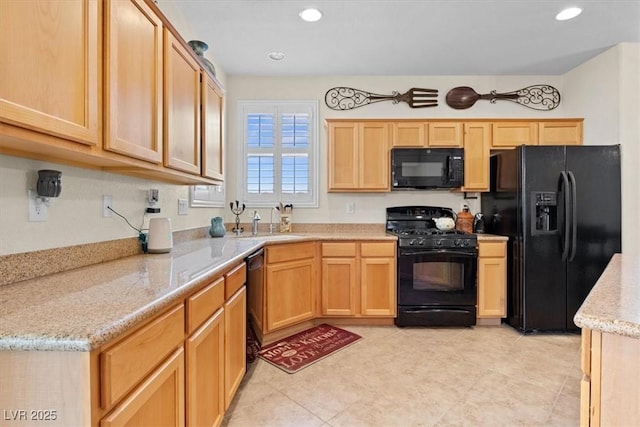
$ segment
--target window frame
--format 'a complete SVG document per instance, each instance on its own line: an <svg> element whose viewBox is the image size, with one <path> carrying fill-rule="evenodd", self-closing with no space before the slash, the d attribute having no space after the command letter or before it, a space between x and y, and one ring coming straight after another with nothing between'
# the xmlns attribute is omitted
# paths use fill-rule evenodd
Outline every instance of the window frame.
<svg viewBox="0 0 640 427"><path fill-rule="evenodd" d="M237 123L240 142L237 152L241 164L237 192L245 204L256 207L274 207L280 202L293 204L295 207L318 208L319 181L318 177L319 153L319 100L242 100L237 103L238 118ZM281 160L282 154L308 152L309 160L308 164L309 170L308 185L309 193L303 196L282 193L282 165ZM250 153L260 151L267 153L272 153L274 157L274 194L255 194L247 192L247 158ZM298 113L309 112L308 150L294 149L290 150L281 148L281 126L280 119L283 114ZM274 133L274 149L265 149L249 150L247 144L247 115L259 113L274 113L276 117Z"/></svg>

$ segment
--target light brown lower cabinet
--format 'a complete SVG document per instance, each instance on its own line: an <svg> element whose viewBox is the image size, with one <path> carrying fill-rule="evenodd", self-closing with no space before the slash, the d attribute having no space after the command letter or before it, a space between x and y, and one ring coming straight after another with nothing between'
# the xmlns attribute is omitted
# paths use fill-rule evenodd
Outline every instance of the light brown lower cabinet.
<svg viewBox="0 0 640 427"><path fill-rule="evenodd" d="M614 334L582 329L582 368L580 422L581 427L637 426L640 419L640 355L640 339Z"/></svg>
<svg viewBox="0 0 640 427"><path fill-rule="evenodd" d="M225 313L224 320L224 335L225 339L224 350L224 389L225 395L224 406L225 410L228 408L239 386L246 371L246 288L244 285L225 303L224 308Z"/></svg>
<svg viewBox="0 0 640 427"><path fill-rule="evenodd" d="M61 427L74 426L110 427L127 426L219 426L245 372L246 352L246 272L245 263L241 262L237 266L205 283L185 298L148 321L90 352L58 351L0 351L0 403L8 409L32 408L47 426ZM227 281L235 292L225 299ZM31 415L15 412L16 417Z"/></svg>
<svg viewBox="0 0 640 427"><path fill-rule="evenodd" d="M478 303L477 318L501 318L506 317L506 241L479 241L478 269Z"/></svg>
<svg viewBox="0 0 640 427"><path fill-rule="evenodd" d="M100 422L100 427L151 426L158 426L162 425L185 426L184 399L184 349L179 348L121 403Z"/></svg>
<svg viewBox="0 0 640 427"><path fill-rule="evenodd" d="M315 242L304 242L270 246L266 247L265 290L265 307L264 314L266 318L266 333L315 318L315 311L317 283L316 248Z"/></svg>
<svg viewBox="0 0 640 427"><path fill-rule="evenodd" d="M396 312L396 273L395 242L322 242L322 254L321 311L323 316L362 317L360 316L381 317L394 317Z"/></svg>
<svg viewBox="0 0 640 427"><path fill-rule="evenodd" d="M221 425L225 409L225 390L224 386L225 364L225 310L221 308L187 339L185 344L186 354L186 368L187 372L186 383L186 417L187 425L209 427Z"/></svg>

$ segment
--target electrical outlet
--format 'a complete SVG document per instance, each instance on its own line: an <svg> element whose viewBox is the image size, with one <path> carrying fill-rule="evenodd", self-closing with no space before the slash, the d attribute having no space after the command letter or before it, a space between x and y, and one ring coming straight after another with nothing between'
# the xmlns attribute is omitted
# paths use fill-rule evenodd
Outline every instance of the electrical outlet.
<svg viewBox="0 0 640 427"><path fill-rule="evenodd" d="M186 199L178 199L178 215L187 215L188 213L188 200Z"/></svg>
<svg viewBox="0 0 640 427"><path fill-rule="evenodd" d="M48 207L38 195L36 191L28 190L29 208L29 222L43 222L47 221L48 215Z"/></svg>
<svg viewBox="0 0 640 427"><path fill-rule="evenodd" d="M103 217L112 217L112 211L107 208L112 207L113 207L113 203L112 196L110 195L103 195L102 214Z"/></svg>
<svg viewBox="0 0 640 427"><path fill-rule="evenodd" d="M149 189L147 199L147 201L149 205L153 205L159 201L159 190L157 189Z"/></svg>
<svg viewBox="0 0 640 427"><path fill-rule="evenodd" d="M346 213L349 214L354 214L355 212L355 202L347 202L346 205Z"/></svg>

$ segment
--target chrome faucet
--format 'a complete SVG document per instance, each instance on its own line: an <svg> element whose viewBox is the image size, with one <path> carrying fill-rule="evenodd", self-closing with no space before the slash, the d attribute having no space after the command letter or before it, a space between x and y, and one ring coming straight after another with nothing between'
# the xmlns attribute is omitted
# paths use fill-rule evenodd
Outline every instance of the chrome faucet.
<svg viewBox="0 0 640 427"><path fill-rule="evenodd" d="M262 219L261 218L257 211L254 211L253 217L252 220L252 235L257 235L258 233L258 221Z"/></svg>

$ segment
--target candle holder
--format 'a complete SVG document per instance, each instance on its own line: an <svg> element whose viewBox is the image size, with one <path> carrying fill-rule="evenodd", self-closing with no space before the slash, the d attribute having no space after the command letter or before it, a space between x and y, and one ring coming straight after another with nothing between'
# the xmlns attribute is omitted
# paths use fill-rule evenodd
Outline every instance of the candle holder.
<svg viewBox="0 0 640 427"><path fill-rule="evenodd" d="M235 226L232 231L237 235L241 234L244 230L244 229L239 226L240 222L240 218L238 217L245 211L246 205L243 203L240 207L240 205L237 199L235 202L235 208L234 206L234 202L230 202L230 208L232 212L236 216L235 221Z"/></svg>

